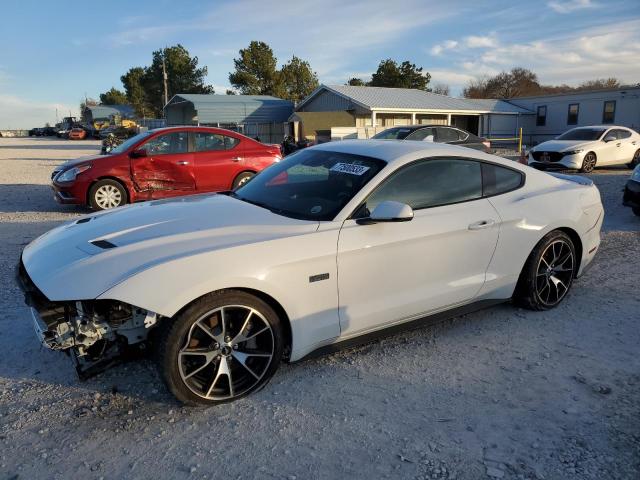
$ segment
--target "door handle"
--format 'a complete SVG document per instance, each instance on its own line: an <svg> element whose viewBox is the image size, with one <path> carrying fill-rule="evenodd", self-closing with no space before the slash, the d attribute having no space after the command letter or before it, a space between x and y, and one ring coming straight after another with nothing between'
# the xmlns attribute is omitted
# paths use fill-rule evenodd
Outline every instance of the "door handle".
<svg viewBox="0 0 640 480"><path fill-rule="evenodd" d="M621 146L621 143L617 143L616 146L619 147Z"/></svg>
<svg viewBox="0 0 640 480"><path fill-rule="evenodd" d="M180 165L188 165L189 163L189 161L178 161L177 164Z"/></svg>
<svg viewBox="0 0 640 480"><path fill-rule="evenodd" d="M243 157L238 156L236 157L232 157L231 160L235 162L237 162L243 159L241 158Z"/></svg>
<svg viewBox="0 0 640 480"><path fill-rule="evenodd" d="M479 230L491 227L496 223L493 219L489 219L487 220L483 220L470 224L468 227L469 230Z"/></svg>

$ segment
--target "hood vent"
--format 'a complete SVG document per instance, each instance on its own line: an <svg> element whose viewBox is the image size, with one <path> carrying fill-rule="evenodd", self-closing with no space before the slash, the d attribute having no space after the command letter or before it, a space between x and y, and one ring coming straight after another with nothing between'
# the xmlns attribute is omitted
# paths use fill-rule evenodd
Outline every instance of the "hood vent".
<svg viewBox="0 0 640 480"><path fill-rule="evenodd" d="M79 224L86 223L92 220L94 218L92 217L86 217L88 218L83 218L77 221L76 220L76 224Z"/></svg>
<svg viewBox="0 0 640 480"><path fill-rule="evenodd" d="M106 240L95 240L90 242L91 244L100 248L105 249L115 248L118 246Z"/></svg>

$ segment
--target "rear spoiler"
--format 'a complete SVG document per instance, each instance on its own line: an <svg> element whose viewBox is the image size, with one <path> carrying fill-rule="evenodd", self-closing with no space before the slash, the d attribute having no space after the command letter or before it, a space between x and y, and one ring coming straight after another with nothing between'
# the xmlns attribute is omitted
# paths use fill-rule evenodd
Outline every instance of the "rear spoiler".
<svg viewBox="0 0 640 480"><path fill-rule="evenodd" d="M560 173L552 172L546 172L550 175L555 177L566 181L570 181L584 186L592 186L593 182L589 179L585 177L574 175L569 175Z"/></svg>

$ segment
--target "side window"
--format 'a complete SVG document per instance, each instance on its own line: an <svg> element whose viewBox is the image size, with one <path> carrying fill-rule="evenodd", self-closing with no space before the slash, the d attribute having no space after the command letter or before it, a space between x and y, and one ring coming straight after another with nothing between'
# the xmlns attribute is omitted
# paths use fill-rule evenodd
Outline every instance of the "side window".
<svg viewBox="0 0 640 480"><path fill-rule="evenodd" d="M446 143L458 141L459 139L458 131L454 129L445 127L438 127L437 130L437 139L436 139L438 143Z"/></svg>
<svg viewBox="0 0 640 480"><path fill-rule="evenodd" d="M158 136L151 139L144 144L142 148L146 149L149 155L176 154L188 152L188 132L184 131L185 132L174 132L167 134Z"/></svg>
<svg viewBox="0 0 640 480"><path fill-rule="evenodd" d="M406 137L406 140L411 140L424 141L428 136L432 136L435 142L435 129L431 128L423 128L413 132Z"/></svg>
<svg viewBox="0 0 640 480"><path fill-rule="evenodd" d="M578 121L579 109L579 104L569 104L568 106L568 110L567 125L577 125Z"/></svg>
<svg viewBox="0 0 640 480"><path fill-rule="evenodd" d="M468 160L448 159L423 160L403 168L394 174L372 193L358 212L357 217L367 216L380 202L390 200L404 203L409 205L414 209L419 209L461 202L481 198L482 194L482 183L480 163Z"/></svg>
<svg viewBox="0 0 640 480"><path fill-rule="evenodd" d="M546 124L547 107L545 106L538 106L537 109L536 122L536 126L545 126Z"/></svg>
<svg viewBox="0 0 640 480"><path fill-rule="evenodd" d="M508 192L519 188L523 182L523 175L519 172L492 164L482 163L483 196L492 196Z"/></svg>
<svg viewBox="0 0 640 480"><path fill-rule="evenodd" d="M628 138L631 136L631 132L626 130L618 129L619 130L615 130L618 139L623 139Z"/></svg>
<svg viewBox="0 0 640 480"><path fill-rule="evenodd" d="M196 152L211 151L227 150L232 148L239 143L239 140L233 137L206 132L195 132L194 136L195 150Z"/></svg>
<svg viewBox="0 0 640 480"><path fill-rule="evenodd" d="M607 124L608 123L614 123L615 117L616 101L605 101L603 108L603 123Z"/></svg>

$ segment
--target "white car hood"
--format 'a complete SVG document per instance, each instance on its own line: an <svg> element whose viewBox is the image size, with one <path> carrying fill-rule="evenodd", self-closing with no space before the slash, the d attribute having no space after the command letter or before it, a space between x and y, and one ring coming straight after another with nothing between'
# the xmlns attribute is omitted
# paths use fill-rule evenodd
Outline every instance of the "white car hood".
<svg viewBox="0 0 640 480"><path fill-rule="evenodd" d="M297 220L277 215L267 210L224 195L206 194L159 201L152 201L86 216L51 230L35 240L24 249L21 259L31 279L48 299L54 301L92 299L136 273L163 262L204 252L313 232L318 228L318 222Z"/></svg>
<svg viewBox="0 0 640 480"><path fill-rule="evenodd" d="M573 140L551 140L542 143L534 147L533 151L561 152L566 150L583 149L588 148L588 146L594 143L593 141Z"/></svg>

